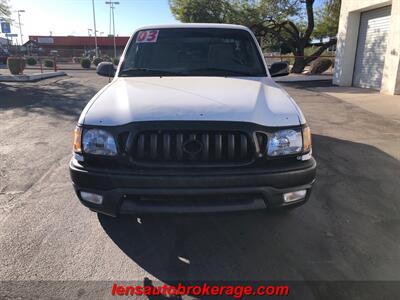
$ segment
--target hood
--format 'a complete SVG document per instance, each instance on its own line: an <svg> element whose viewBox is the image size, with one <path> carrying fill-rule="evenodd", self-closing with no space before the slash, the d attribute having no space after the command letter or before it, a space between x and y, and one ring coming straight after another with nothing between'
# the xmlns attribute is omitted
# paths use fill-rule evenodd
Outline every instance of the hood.
<svg viewBox="0 0 400 300"><path fill-rule="evenodd" d="M266 126L288 126L303 123L303 117L297 106L287 93L274 83L272 79L265 77L171 77L130 77L128 78L117 78L98 93L89 103L83 112L79 121L79 124L111 126L121 125L136 121L160 121L164 120L179 121L191 120L200 121L233 121L250 122Z"/></svg>

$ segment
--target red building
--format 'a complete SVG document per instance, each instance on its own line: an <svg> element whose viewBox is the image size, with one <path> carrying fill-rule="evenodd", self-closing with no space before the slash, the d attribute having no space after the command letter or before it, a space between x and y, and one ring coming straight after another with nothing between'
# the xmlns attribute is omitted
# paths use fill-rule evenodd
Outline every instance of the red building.
<svg viewBox="0 0 400 300"><path fill-rule="evenodd" d="M95 48L95 36L29 36L29 40L26 44L26 46L30 47L33 51L38 52L42 55L48 55L56 53L59 56L68 57L72 57L74 56L79 57L89 52L94 52ZM97 44L101 55L108 55L112 57L114 56L114 41L113 37L97 37ZM115 37L116 48L117 52L117 58L121 55L124 48L130 37Z"/></svg>

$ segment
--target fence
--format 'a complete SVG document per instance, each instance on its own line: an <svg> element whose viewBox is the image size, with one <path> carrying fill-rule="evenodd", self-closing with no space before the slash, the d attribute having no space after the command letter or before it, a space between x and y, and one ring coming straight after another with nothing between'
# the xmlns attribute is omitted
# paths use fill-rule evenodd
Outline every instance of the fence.
<svg viewBox="0 0 400 300"><path fill-rule="evenodd" d="M53 65L51 68L55 71L60 70L58 69L68 68L73 66L78 67L79 65L79 58L81 57L63 56L55 55L51 56L35 55L25 57L33 57L37 62L37 66L33 68L39 68L43 73L44 67L44 62L48 60L52 61ZM305 58L311 56L302 56L286 55L264 54L264 58L269 66L275 62L280 62L287 61L292 66L296 57L301 57ZM315 57L332 59L333 63L335 59L335 55L323 55Z"/></svg>
<svg viewBox="0 0 400 300"><path fill-rule="evenodd" d="M56 57L54 56L29 56L35 59L37 63L36 64L37 66L32 67L35 68L39 68L41 73L43 73L44 69L44 68L53 69L54 71L58 71L58 62ZM49 61L51 62L51 65L46 66L46 62Z"/></svg>
<svg viewBox="0 0 400 300"><path fill-rule="evenodd" d="M264 57L268 65L270 65L275 62L279 62L286 61L292 66L296 57L301 57L306 58L311 57L313 56L304 56L284 55L276 55L264 54ZM333 63L335 59L335 55L322 55L320 56L315 56L315 58L327 58L333 60Z"/></svg>

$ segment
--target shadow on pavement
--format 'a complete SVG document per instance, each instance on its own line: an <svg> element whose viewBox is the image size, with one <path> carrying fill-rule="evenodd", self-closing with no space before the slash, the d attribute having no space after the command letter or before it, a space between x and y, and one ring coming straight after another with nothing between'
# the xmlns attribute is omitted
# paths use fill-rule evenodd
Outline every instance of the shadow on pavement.
<svg viewBox="0 0 400 300"><path fill-rule="evenodd" d="M314 151L318 164L317 180L310 201L303 206L289 213L268 213L264 211L219 214L163 215L125 216L115 219L99 215L100 224L117 246L139 266L163 282L172 283L177 280L196 281L230 280L239 281L268 281L341 280L343 285L352 281L379 280L400 280L400 274L400 212L399 194L400 162L376 148L368 145L318 135L314 135ZM355 295L352 289L342 289L333 283L323 282L332 287L330 293L332 298L363 294L370 297L371 289L363 287ZM318 297L327 293L326 286L311 288L312 284L306 283L306 294Z"/></svg>
<svg viewBox="0 0 400 300"><path fill-rule="evenodd" d="M43 82L30 84L4 84L0 83L0 110L20 109L24 112L58 117L69 116L78 116L88 101L99 89L82 84L75 81L69 81L68 78L47 83Z"/></svg>
<svg viewBox="0 0 400 300"><path fill-rule="evenodd" d="M300 89L310 88L321 87L334 87L333 83L332 85L332 80L315 80L311 81L298 81L288 82L290 81L282 82L276 82L280 85L284 87L290 87Z"/></svg>

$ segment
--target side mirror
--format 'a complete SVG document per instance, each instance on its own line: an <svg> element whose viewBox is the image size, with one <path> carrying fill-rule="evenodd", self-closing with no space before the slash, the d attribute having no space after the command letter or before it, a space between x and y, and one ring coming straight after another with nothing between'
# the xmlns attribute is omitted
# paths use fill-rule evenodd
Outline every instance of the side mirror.
<svg viewBox="0 0 400 300"><path fill-rule="evenodd" d="M116 71L114 67L113 63L109 62L103 62L99 63L96 69L96 73L101 76L109 77L113 77L114 76Z"/></svg>
<svg viewBox="0 0 400 300"><path fill-rule="evenodd" d="M276 77L289 75L289 66L288 62L276 62L274 63L273 63L269 69L269 70L271 77Z"/></svg>

